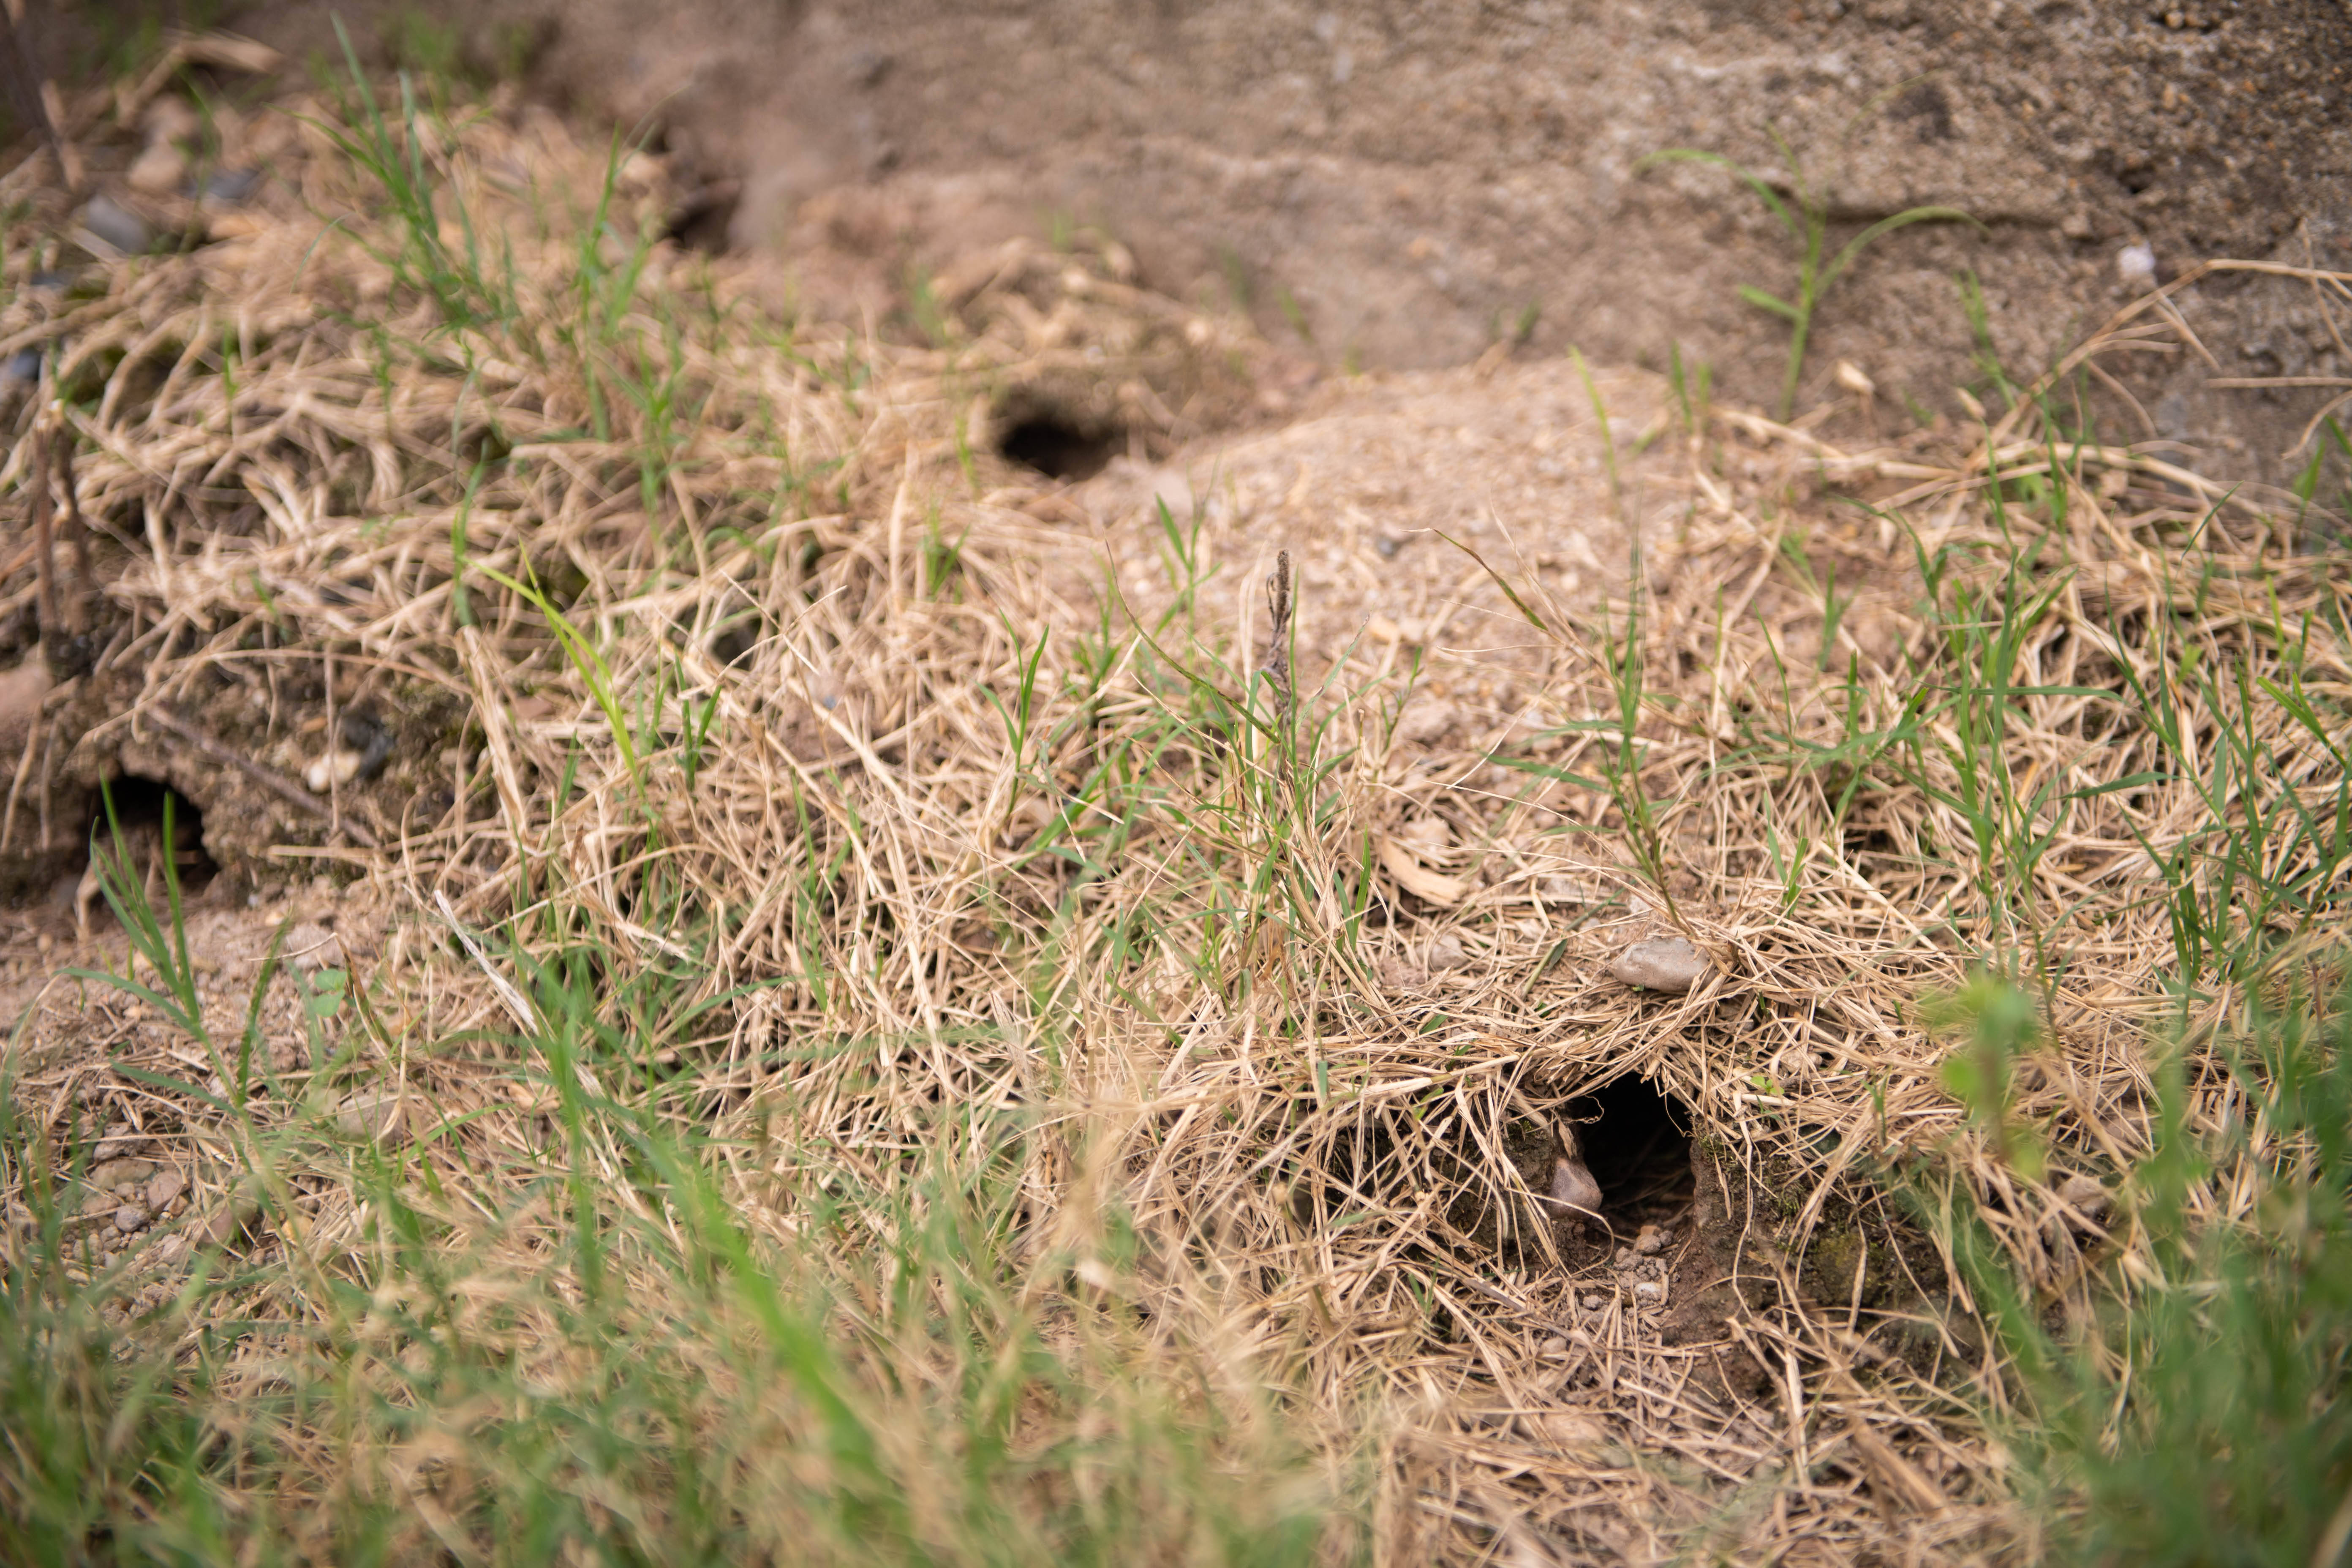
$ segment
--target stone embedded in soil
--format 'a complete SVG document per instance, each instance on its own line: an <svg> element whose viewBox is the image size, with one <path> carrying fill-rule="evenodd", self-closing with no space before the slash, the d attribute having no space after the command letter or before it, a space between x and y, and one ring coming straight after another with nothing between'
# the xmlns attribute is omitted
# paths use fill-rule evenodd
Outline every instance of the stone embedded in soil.
<svg viewBox="0 0 2352 1568"><path fill-rule="evenodd" d="M152 243L152 232L145 221L103 194L92 197L81 213L81 225L89 234L115 250L126 256L144 254Z"/></svg>
<svg viewBox="0 0 2352 1568"><path fill-rule="evenodd" d="M116 1230L125 1236L134 1234L148 1225L149 1212L138 1205L123 1205L116 1210L113 1222Z"/></svg>
<svg viewBox="0 0 2352 1568"><path fill-rule="evenodd" d="M1654 1280L1643 1280L1633 1285L1633 1293L1637 1300L1646 1304L1654 1304L1663 1300L1665 1289L1661 1282Z"/></svg>
<svg viewBox="0 0 2352 1568"><path fill-rule="evenodd" d="M1583 1300L1582 1305L1588 1312L1596 1312L1601 1310L1604 1305L1604 1299L1598 1295L1587 1295Z"/></svg>
<svg viewBox="0 0 2352 1568"><path fill-rule="evenodd" d="M1707 971L1707 961L1688 940L1678 936L1641 941L1626 948L1611 965L1611 973L1621 982L1640 988L1672 994L1686 994Z"/></svg>
<svg viewBox="0 0 2352 1568"><path fill-rule="evenodd" d="M1555 1163L1550 1180L1550 1196L1555 1202L1570 1211L1571 1217L1597 1216L1602 1202L1602 1194L1588 1167L1575 1158L1559 1158Z"/></svg>
<svg viewBox="0 0 2352 1568"><path fill-rule="evenodd" d="M185 1174L177 1167L168 1166L157 1172L148 1182L145 1190L146 1205L152 1212L162 1212L185 1191L188 1184Z"/></svg>
<svg viewBox="0 0 2352 1568"><path fill-rule="evenodd" d="M110 1191L144 1182L154 1171L152 1163L142 1159L120 1158L103 1162L91 1170L89 1179L91 1185L100 1191Z"/></svg>
<svg viewBox="0 0 2352 1568"><path fill-rule="evenodd" d="M287 934L282 950L288 964L298 972L307 973L325 967L341 967L344 963L344 953L339 940L334 933L313 922L304 921L293 927Z"/></svg>
<svg viewBox="0 0 2352 1568"><path fill-rule="evenodd" d="M259 184L262 171L253 168L232 168L214 171L206 179L203 194L205 200L238 205L249 198Z"/></svg>
<svg viewBox="0 0 2352 1568"><path fill-rule="evenodd" d="M258 1205L247 1200L222 1205L207 1217L201 1227L200 1234L204 1241L213 1246L226 1246L242 1235L258 1213Z"/></svg>
<svg viewBox="0 0 2352 1568"><path fill-rule="evenodd" d="M1633 1245L1634 1252L1645 1256L1654 1256L1664 1249L1665 1239L1660 1228L1653 1224L1643 1226Z"/></svg>
<svg viewBox="0 0 2352 1568"><path fill-rule="evenodd" d="M1545 1438L1562 1449L1586 1448L1597 1446L1606 1440L1608 1430L1601 1421L1591 1415L1576 1412L1556 1410L1522 1416L1520 1420L1534 1435Z"/></svg>
<svg viewBox="0 0 2352 1568"><path fill-rule="evenodd" d="M408 1110L402 1094L392 1090L363 1090L348 1097L337 1109L334 1116L339 1129L350 1137L369 1139L387 1145L404 1142L408 1136Z"/></svg>
<svg viewBox="0 0 2352 1568"><path fill-rule="evenodd" d="M1454 729L1461 720L1460 709L1451 701L1424 695L1409 705L1399 718L1393 734L1395 742L1407 745L1430 745L1441 741Z"/></svg>

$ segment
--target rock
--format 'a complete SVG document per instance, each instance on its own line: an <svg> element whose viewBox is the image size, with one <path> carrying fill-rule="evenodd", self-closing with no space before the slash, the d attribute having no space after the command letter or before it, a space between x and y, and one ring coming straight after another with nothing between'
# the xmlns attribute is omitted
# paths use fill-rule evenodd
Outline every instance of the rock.
<svg viewBox="0 0 2352 1568"><path fill-rule="evenodd" d="M2126 287L2143 290L2154 288L2157 281L2157 258L2152 247L2145 244L2135 244L2124 247L2116 254L2116 262L2120 279Z"/></svg>
<svg viewBox="0 0 2352 1568"><path fill-rule="evenodd" d="M1531 1435L1540 1437L1563 1449L1578 1449L1594 1447L1606 1440L1607 1430L1601 1421L1588 1415L1567 1411L1551 1411L1519 1417L1520 1422L1529 1429Z"/></svg>
<svg viewBox="0 0 2352 1568"><path fill-rule="evenodd" d="M409 1111L405 1098L399 1090L368 1089L352 1094L337 1107L334 1115L338 1128L348 1137L369 1140L390 1147L405 1142L409 1136Z"/></svg>
<svg viewBox="0 0 2352 1568"><path fill-rule="evenodd" d="M1450 931L1442 934L1432 942L1428 952L1427 969L1433 973L1464 967L1470 963L1470 958L1459 936Z"/></svg>
<svg viewBox="0 0 2352 1568"><path fill-rule="evenodd" d="M149 1219L148 1211L138 1204L123 1205L115 1211L113 1222L115 1230L125 1236L131 1235L145 1227Z"/></svg>
<svg viewBox="0 0 2352 1568"><path fill-rule="evenodd" d="M1613 1259L1613 1267L1620 1270L1630 1268L1635 1261L1635 1255L1630 1246L1618 1248Z"/></svg>
<svg viewBox="0 0 2352 1568"><path fill-rule="evenodd" d="M187 1190L188 1183L185 1174L177 1166L165 1166L150 1178L145 1188L146 1205L152 1212L161 1213Z"/></svg>
<svg viewBox="0 0 2352 1568"><path fill-rule="evenodd" d="M1460 709L1451 701L1424 695L1408 705L1400 716L1393 732L1394 742L1406 745L1425 746L1441 741L1454 729L1461 720Z"/></svg>
<svg viewBox="0 0 2352 1568"><path fill-rule="evenodd" d="M247 201L257 188L262 177L262 170L251 168L233 168L215 171L206 177L201 195L206 201L236 205Z"/></svg>
<svg viewBox="0 0 2352 1568"><path fill-rule="evenodd" d="M1643 1280L1633 1285L1633 1294L1639 1303L1653 1305L1662 1302L1665 1291L1663 1283L1655 1280Z"/></svg>
<svg viewBox="0 0 2352 1568"><path fill-rule="evenodd" d="M91 198L83 209L80 225L89 235L122 256L143 255L152 244L152 233L145 221L102 193Z"/></svg>
<svg viewBox="0 0 2352 1568"><path fill-rule="evenodd" d="M1579 1159L1560 1158L1556 1161L1550 1178L1549 1194L1552 1201L1567 1212L1568 1217L1579 1218L1598 1216L1603 1194L1588 1169Z"/></svg>
<svg viewBox="0 0 2352 1568"><path fill-rule="evenodd" d="M1634 1252L1643 1256L1654 1256L1663 1250L1666 1243L1664 1234L1656 1225L1644 1225L1641 1228L1633 1245Z"/></svg>
<svg viewBox="0 0 2352 1568"><path fill-rule="evenodd" d="M198 1232L201 1240L209 1245L224 1247L242 1236L258 1213L257 1205L248 1199L222 1205L207 1216Z"/></svg>
<svg viewBox="0 0 2352 1568"><path fill-rule="evenodd" d="M1582 1307L1589 1312L1599 1312L1605 1304L1603 1297L1596 1294L1589 1294L1582 1299Z"/></svg>
<svg viewBox="0 0 2352 1568"><path fill-rule="evenodd" d="M1635 987L1670 994L1686 994L1707 971L1707 961L1688 940L1678 936L1648 940L1632 944L1612 963L1611 973L1621 982Z"/></svg>
<svg viewBox="0 0 2352 1568"><path fill-rule="evenodd" d="M361 770L364 758L362 752L345 748L317 760L306 770L305 782L313 794L325 795L332 787L352 782Z"/></svg>
<svg viewBox="0 0 2352 1568"><path fill-rule="evenodd" d="M325 967L342 967L345 963L344 951L336 934L313 922L304 921L288 931L281 951L287 964L298 973L310 973Z"/></svg>
<svg viewBox="0 0 2352 1568"><path fill-rule="evenodd" d="M1563 1356L1569 1352L1569 1342L1563 1337L1555 1335L1546 1339L1539 1348L1541 1353L1548 1356Z"/></svg>
<svg viewBox="0 0 2352 1568"><path fill-rule="evenodd" d="M89 1179L92 1186L100 1191L111 1191L142 1183L148 1179L154 1168L150 1162L140 1159L121 1158L103 1162L91 1170Z"/></svg>

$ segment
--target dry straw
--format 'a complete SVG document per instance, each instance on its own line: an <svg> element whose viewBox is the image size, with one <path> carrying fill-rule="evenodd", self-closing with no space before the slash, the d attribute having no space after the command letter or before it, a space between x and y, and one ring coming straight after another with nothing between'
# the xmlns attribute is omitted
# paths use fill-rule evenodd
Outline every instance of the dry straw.
<svg viewBox="0 0 2352 1568"><path fill-rule="evenodd" d="M110 268L101 296L49 304L25 285L37 249L12 234L0 353L46 345L80 511L100 536L105 643L82 690L105 697L86 746L194 728L224 683L325 658L416 705L443 691L468 712L446 811L340 785L327 849L378 893L390 931L366 976L382 1027L348 1026L341 1080L390 1084L415 1107L404 1192L477 1242L479 1289L541 1275L553 1216L579 1201L660 1230L690 1219L623 1177L637 1162L612 1128L565 1142L575 1090L707 1136L703 1172L754 1240L793 1253L838 1177L877 1215L983 1124L1021 1122L1011 1258L1081 1258L1020 1286L1050 1300L1123 1301L1153 1343L1184 1345L1322 1459L1378 1560L1538 1563L1612 1552L1824 1562L2001 1553L2017 1542L2000 1453L1979 1424L2006 1386L1935 1239L1885 1194L1973 1193L2053 1305L2090 1311L2093 1251L2136 1245L2061 1194L2069 1174L2108 1180L2147 1146L2153 1037L2175 1012L2179 949L2166 870L2215 820L2192 761L2234 744L2264 765L2235 778L2222 814L2326 803L2342 787L2345 573L2309 519L2124 445L2066 445L2032 396L1970 439L1854 454L1733 409L1695 411L1627 603L1557 603L1510 561L1465 612L1526 626L1540 648L1537 721L1507 759L1390 749L1395 674L1348 649L1273 649L1190 617L1186 563L1107 577L1092 537L985 451L990 408L1088 395L1161 444L1234 402L1248 345L1118 279L1113 258L1012 248L939 283L942 341L928 348L761 318L720 268L647 237L665 196L648 160L587 153L534 112L382 132L428 187L409 215L354 163L366 116L304 103L266 196L193 253ZM1663 1312L1547 1221L1527 1134L1630 1077L1674 1097L1729 1209L1711 1235L1674 1208ZM309 1100L251 1100L236 1117L107 1070L198 1071L187 1039L39 1020L16 1050L18 1107L114 1105L233 1213L234 1173ZM318 1149L275 1171L278 1220L228 1244L255 1279L245 1311L338 1335L329 1279L381 1277L358 1163ZM2046 1046L2019 1063L2006 1109L2048 1152L2031 1170L1950 1092L1920 1002L2005 959L2045 978ZM557 963L589 931L601 943L603 1022L625 1029L628 975L679 973L692 994L641 1058L574 1059L564 1080L520 1044L549 1029L530 962ZM2127 310L2044 381L2180 340L2182 282ZM1607 973L1627 941L1678 931L1710 962L1685 996L1635 994ZM403 1452L421 1554L476 1550ZM2267 971L2214 973L2189 1022L2210 1030ZM595 1188L525 1217L552 1148ZM528 1312L499 1331L539 1377L568 1373ZM352 1458L323 1427L294 1448L322 1496ZM2 483L42 473L42 420L20 409ZM1909 1248L1836 1275L1815 1245L1830 1235ZM2265 875L2289 881L2320 852L2280 837ZM1124 1261L1098 1259L1112 1211L1134 1237ZM2343 293L2343 276L2263 268ZM2229 1114L2216 1080L2193 1115Z"/></svg>

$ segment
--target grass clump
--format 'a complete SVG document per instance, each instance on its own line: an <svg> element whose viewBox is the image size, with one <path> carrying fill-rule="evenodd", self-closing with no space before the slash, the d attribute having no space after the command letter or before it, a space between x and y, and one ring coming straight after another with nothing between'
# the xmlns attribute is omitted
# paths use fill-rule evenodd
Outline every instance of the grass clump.
<svg viewBox="0 0 2352 1568"><path fill-rule="evenodd" d="M1954 1242L2014 1372L2018 1401L1998 1429L2022 1463L2045 1558L2086 1563L2301 1564L2338 1562L2352 1533L2352 1013L2339 993L2251 1005L2200 1050L2177 1038L2159 1075L2147 1152L2120 1173L2113 1205L2098 1182L2078 1178L2063 1226L2113 1238L2090 1256L2099 1286L2087 1314L2063 1330L2053 1322L2050 1288L2022 1272L1980 1222L1963 1225ZM1985 1014L2034 1005L2020 994L1995 986L1977 1000Z"/></svg>
<svg viewBox="0 0 2352 1568"><path fill-rule="evenodd" d="M2000 1398L2027 1399L2029 1340L1969 1341L1962 1239L1888 1238L1860 1172L1933 1170L2023 1290L2098 1321L2063 1173L2135 1170L2152 1149L2111 1130L2162 1099L2140 1053L2151 1005L2210 1043L2273 975L2266 955L2342 924L2341 562L2276 546L2278 516L2053 426L2031 386L1978 452L1880 464L1679 390L1690 475L1612 443L1594 378L1593 512L1669 495L1682 525L1583 599L1488 574L1417 656L1318 624L1319 552L1262 542L1222 504L1086 528L973 434L989 403L1085 374L1177 407L1212 402L1249 344L1160 299L1103 287L1108 258L1008 247L929 279L925 344L772 319L658 233L676 195L617 149L374 88L355 71L230 247L105 275L60 353L96 390L68 410L106 586L91 690L227 726L233 683L287 696L220 742L307 763L342 670L456 713L423 752L340 784L300 848L366 873L341 895L295 889L287 915L335 921L346 963L224 979L206 959L247 919L100 858L133 959L58 982L0 1062L0 1553L57 1561L1239 1562L1993 1557L2023 1550L2014 1487L1982 1440ZM1675 1238L1639 1279L1546 1210L1563 1126L1630 1073L1702 1161L1652 1170L1613 1216ZM1515 714L1471 741L1395 738L1422 683L1461 679L1477 616L1549 634L1507 654ZM1665 923L1709 963L1687 995L1635 994L1611 961ZM1915 999L2021 974L2026 1008L1923 1021ZM2182 1121L2219 1160L2234 1100L2189 1066ZM123 1230L126 1147L187 1184ZM1834 1303L1790 1280L1832 1230L1851 1265ZM2184 1185L2189 1257L2224 1184ZM1819 505L1822 478L1872 485L1870 510Z"/></svg>

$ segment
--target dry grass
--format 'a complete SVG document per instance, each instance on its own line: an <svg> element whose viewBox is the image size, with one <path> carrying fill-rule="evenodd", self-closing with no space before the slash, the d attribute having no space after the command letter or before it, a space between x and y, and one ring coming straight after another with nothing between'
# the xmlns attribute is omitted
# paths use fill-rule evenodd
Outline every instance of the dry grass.
<svg viewBox="0 0 2352 1568"><path fill-rule="evenodd" d="M1395 647L1289 650L1247 593L1232 619L1201 614L1215 518L1171 519L1148 588L1135 536L1096 544L985 449L990 408L1089 395L1160 442L1237 398L1248 345L1122 282L1116 253L1006 253L940 285L931 347L756 319L723 273L655 241L659 169L583 152L543 116L401 127L315 104L272 163L280 185L233 238L107 272L102 295L47 302L13 234L4 350L59 345L0 477L21 490L58 425L101 561L94 668L50 708L106 744L161 746L142 713L211 711L258 670L333 660L392 703L462 702L446 813L339 781L322 855L361 880L384 934L345 993L283 982L246 1061L236 1000L188 974L188 1029L38 1014L10 1056L12 1261L60 1381L90 1437L90 1509L71 1516L21 1457L5 1483L21 1542L68 1515L154 1551L263 1540L289 1559L341 1560L362 1525L398 1560L526 1557L532 1530L641 1555L1554 1562L1603 1552L1819 1562L2016 1555L2025 1539L1993 1418L2016 1394L1934 1212L1976 1211L2052 1312L2083 1319L2146 1263L2121 1186L2152 1147L2164 1025L2208 1040L2294 956L2330 964L2343 896L2347 573L2318 523L2128 447L2067 438L2034 404L1939 450L1851 454L1732 409L1686 408L1675 478L1639 489L1644 550L1614 601L1551 601L1540 573L1505 560L1461 614L1511 634L1532 713L1496 752L1398 742ZM1656 1195L1664 1260L1624 1273L1545 1215L1549 1122L1626 1077L1675 1097L1714 1176ZM185 1227L102 1258L51 1187L116 1118L200 1183ZM1922 1004L1990 966L2033 985L2047 1035L1969 1092ZM1711 961L1687 996L1645 996L1607 973L1629 939L1673 931ZM2083 363L2154 342L2145 303L2085 346ZM2231 1116L2230 1079L2191 1075L2193 1126ZM2239 1221L2254 1188L2217 1180L2193 1200Z"/></svg>

